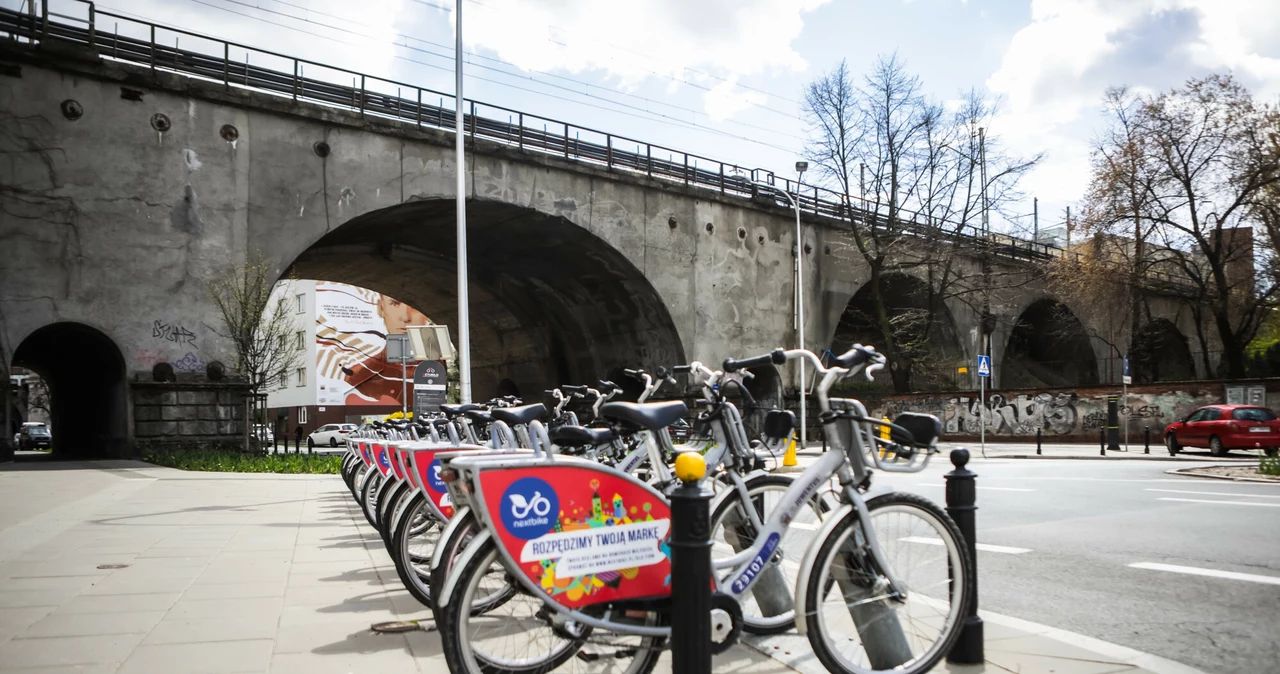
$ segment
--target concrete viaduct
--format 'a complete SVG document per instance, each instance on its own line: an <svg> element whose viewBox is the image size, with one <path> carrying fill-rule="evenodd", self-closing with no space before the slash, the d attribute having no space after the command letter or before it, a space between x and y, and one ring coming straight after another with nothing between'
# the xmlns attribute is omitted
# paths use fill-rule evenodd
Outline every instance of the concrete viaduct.
<svg viewBox="0 0 1280 674"><path fill-rule="evenodd" d="M55 397L54 418L67 444L116 455L129 453L134 436L135 387L157 361L199 363L233 360L205 291L205 281L260 250L278 275L348 282L395 296L444 324L456 322L453 134L430 125L387 114L390 98L360 92L360 107L331 104L308 82L297 99L251 86L264 76L245 69L246 87L125 61L100 34L94 48L69 37L7 42L0 49L0 320L0 363L30 367L48 378ZM743 181L723 169L697 162L693 181L670 178L679 156L662 163L666 176L613 157L615 139L608 138L609 162L589 153L547 151L551 131L533 148L521 124L520 143L480 133L468 139L467 171L473 370L477 398L512 384L531 398L553 383L589 381L621 367L651 366L755 354L792 342L794 214L775 199L743 194ZM1007 257L996 264L1026 279L994 305L993 349L997 387L1010 357L1034 360L1051 353L1079 361L1067 384L1095 382L1111 350L1077 322L1074 336L1047 325L1057 319L1033 261ZM866 281L867 270L854 251L847 221L806 212L803 242L809 348L832 348L842 317ZM969 305L951 302L940 349L959 363L974 361L980 318ZM780 396L784 373L755 384L766 398ZM1040 341L1033 354L1011 337L1017 325ZM1171 308L1167 319L1187 335L1187 318ZM900 293L911 294L913 280L904 276Z"/></svg>

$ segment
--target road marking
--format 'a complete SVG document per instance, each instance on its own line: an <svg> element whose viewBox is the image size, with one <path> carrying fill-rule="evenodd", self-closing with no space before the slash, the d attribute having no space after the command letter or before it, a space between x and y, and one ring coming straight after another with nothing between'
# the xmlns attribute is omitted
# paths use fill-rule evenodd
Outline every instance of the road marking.
<svg viewBox="0 0 1280 674"><path fill-rule="evenodd" d="M1020 554L1032 552L1028 549L988 544L977 543L975 547L979 550L983 551L1007 554ZM905 542L925 544L942 546L944 543L940 538L912 536L898 539Z"/></svg>
<svg viewBox="0 0 1280 674"><path fill-rule="evenodd" d="M1205 495L1224 496L1255 498L1280 498L1280 494L1255 494L1237 493L1215 492L1192 491L1188 490L1160 489L1145 489L1145 491L1168 493L1193 494Z"/></svg>
<svg viewBox="0 0 1280 674"><path fill-rule="evenodd" d="M1034 489L1026 488L989 487L987 486L978 486L977 489L984 490L1006 491L1019 492L1034 492ZM929 487L944 487L944 484L927 483L918 485L916 486Z"/></svg>
<svg viewBox="0 0 1280 674"><path fill-rule="evenodd" d="M1157 500L1195 503L1214 504L1239 505L1269 507L1280 507L1280 503L1249 502L1247 501L1231 501L1213 500L1193 499L1169 497L1161 497Z"/></svg>
<svg viewBox="0 0 1280 674"><path fill-rule="evenodd" d="M1180 573L1184 574L1240 580L1267 584L1280 585L1280 577L1267 576L1219 570L1155 563L1140 562L1127 565L1132 568Z"/></svg>

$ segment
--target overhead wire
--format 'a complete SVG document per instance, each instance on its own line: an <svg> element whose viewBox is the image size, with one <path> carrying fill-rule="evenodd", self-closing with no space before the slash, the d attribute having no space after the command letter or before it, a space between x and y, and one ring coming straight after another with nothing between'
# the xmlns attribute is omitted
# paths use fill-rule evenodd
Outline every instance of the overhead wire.
<svg viewBox="0 0 1280 674"><path fill-rule="evenodd" d="M668 115L618 101L608 99L549 83L532 80L538 84L599 100L637 112L629 112L581 101L480 76L472 75L469 79L491 83L496 85L578 105L645 120L668 124L683 129L722 136L786 152L794 152L795 148L785 147L757 139L687 121ZM328 35L324 35L217 5L205 0L188 0L191 2L314 37L354 47L362 46ZM453 67L446 67L395 54L394 58L442 71L453 72ZM290 15L263 9L234 0L224 1L303 21ZM334 28L322 23L307 22L361 37L369 37L353 31ZM511 76L508 72L481 64L471 63L476 67ZM410 48L412 50L453 60L452 55L442 55L426 50ZM107 10L146 19L125 11L103 6Z"/></svg>
<svg viewBox="0 0 1280 674"><path fill-rule="evenodd" d="M553 73L536 70L526 70L528 72L619 95L709 118L708 113L696 109L667 102ZM337 31L372 39L376 37L342 27L269 9L239 0L221 0L234 4L328 28ZM406 43L397 45L410 50L452 60L453 45L448 45L392 31L398 37L406 41L411 40L447 50L451 53L445 54L411 46ZM381 27L313 9L285 0L266 0L274 3L302 10L306 12L375 30ZM778 134L802 141L803 137L769 127L736 120L725 120L725 122L761 131ZM801 121L795 114L760 104L748 102L748 106L782 116L794 121ZM465 55L510 66L514 65L501 59L470 51L463 51ZM535 79L526 75L472 63L478 67L496 71L511 77ZM694 85L685 81L667 77L673 81ZM587 93L566 89L582 95L592 95ZM547 83L540 83L546 86L557 86ZM705 87L697 87L708 91Z"/></svg>

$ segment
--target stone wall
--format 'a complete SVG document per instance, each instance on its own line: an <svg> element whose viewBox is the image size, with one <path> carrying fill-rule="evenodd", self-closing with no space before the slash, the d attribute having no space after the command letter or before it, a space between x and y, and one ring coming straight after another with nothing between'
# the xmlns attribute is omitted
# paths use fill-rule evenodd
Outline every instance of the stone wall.
<svg viewBox="0 0 1280 674"><path fill-rule="evenodd" d="M1014 439L1033 439L1038 428L1047 441L1097 441L1099 432L1106 426L1107 396L1120 395L1120 389L1112 387L1092 388L1013 390L988 391L986 401L987 413L982 415L979 392L896 396L866 401L873 418L892 418L899 412L910 411L933 414L942 420L944 436L965 438L979 436L984 418L987 438ZM1127 415L1130 433L1140 435L1145 427L1150 427L1154 439L1158 438L1166 426L1201 406L1224 402L1226 382L1198 382L1181 384L1133 386L1129 389L1127 398L1121 401L1120 421L1122 429ZM1267 386L1267 403L1274 405L1280 395L1280 381L1252 382L1256 386Z"/></svg>
<svg viewBox="0 0 1280 674"><path fill-rule="evenodd" d="M149 381L132 381L130 386L133 403L134 437L138 447L178 444L223 444L238 445L243 439L245 386L239 383L215 383L204 381L153 382Z"/></svg>

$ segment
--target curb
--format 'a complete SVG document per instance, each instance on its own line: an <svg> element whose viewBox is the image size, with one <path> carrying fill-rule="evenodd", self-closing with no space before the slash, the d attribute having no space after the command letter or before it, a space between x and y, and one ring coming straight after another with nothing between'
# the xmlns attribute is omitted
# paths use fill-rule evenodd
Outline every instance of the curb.
<svg viewBox="0 0 1280 674"><path fill-rule="evenodd" d="M993 454L987 457L982 457L981 453L970 448L971 457L975 459L1008 459L1031 460L1077 460L1116 461L1167 461L1188 463L1193 462L1203 462L1211 459L1196 457L1177 457L1139 454L1130 456L1100 455L1045 455L1023 454ZM803 452L797 456L817 458L821 456L821 452ZM1243 462L1251 459L1242 458L1238 460ZM1236 464L1223 464L1227 465L1238 465Z"/></svg>
<svg viewBox="0 0 1280 674"><path fill-rule="evenodd" d="M1197 478L1204 478L1247 483L1274 484L1280 484L1280 479L1247 478L1189 472L1191 468L1182 468L1163 471L1167 474ZM1197 468L1226 466L1224 467L1233 467L1237 464L1216 464L1212 466L1198 466Z"/></svg>

